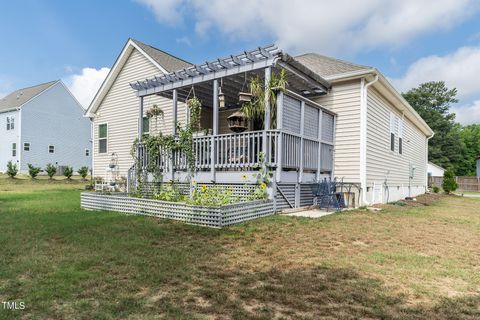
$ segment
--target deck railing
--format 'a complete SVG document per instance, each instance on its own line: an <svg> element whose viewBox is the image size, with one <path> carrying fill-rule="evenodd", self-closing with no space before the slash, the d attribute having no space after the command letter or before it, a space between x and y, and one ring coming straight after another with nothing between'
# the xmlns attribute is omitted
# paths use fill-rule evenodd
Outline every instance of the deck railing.
<svg viewBox="0 0 480 320"><path fill-rule="evenodd" d="M241 133L223 134L212 136L193 137L193 147L195 158L195 166L197 170L210 170L214 161L215 169L228 169L251 170L261 163L261 152L267 149L265 161L270 167L276 167L280 164L283 169L297 169L301 167L306 170L330 169L330 164L319 164L320 160L325 163L331 161L332 145L324 143L316 139L311 139L289 132L277 130L269 130L265 131L253 131ZM171 168L182 171L187 169L187 160L183 151L175 150L170 154L161 150L160 155L156 160L155 164L162 172L168 172ZM139 143L137 154L140 158L140 162L143 168L147 168L149 161L149 156L145 145ZM216 147L215 152L212 160L212 146ZM303 157L301 156L303 145ZM279 155L281 151L281 162ZM281 142L282 147L278 148Z"/></svg>

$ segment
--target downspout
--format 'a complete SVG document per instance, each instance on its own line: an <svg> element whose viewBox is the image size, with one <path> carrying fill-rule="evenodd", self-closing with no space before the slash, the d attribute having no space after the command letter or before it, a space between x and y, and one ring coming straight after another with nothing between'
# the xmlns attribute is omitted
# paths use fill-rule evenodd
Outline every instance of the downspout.
<svg viewBox="0 0 480 320"><path fill-rule="evenodd" d="M428 138L427 136L426 143L426 161L425 165L426 173L425 190L426 193L428 190L428 170L429 150L428 145L429 147L429 140L434 137L435 133L436 132L432 132L432 133Z"/></svg>
<svg viewBox="0 0 480 320"><path fill-rule="evenodd" d="M378 81L379 76L376 72L375 77L371 82L365 83L366 78L362 78L361 83L362 88L361 93L360 123L360 176L362 192L362 205L367 205L371 204L367 201L366 193L367 193L366 164L366 160L367 132L367 111L368 91L368 87Z"/></svg>

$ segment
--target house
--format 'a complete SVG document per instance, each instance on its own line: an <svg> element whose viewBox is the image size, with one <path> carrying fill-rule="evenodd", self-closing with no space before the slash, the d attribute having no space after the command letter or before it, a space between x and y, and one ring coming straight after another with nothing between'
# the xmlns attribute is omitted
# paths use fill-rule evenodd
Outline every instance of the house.
<svg viewBox="0 0 480 320"><path fill-rule="evenodd" d="M176 129L175 123L186 124L189 118L188 109L185 102L194 95L202 101L201 127L209 133L194 137L196 180L203 183L226 184L239 188L245 184L241 177L253 176L261 152L265 155L267 164L275 172L271 193L280 208L297 207L312 204L312 184L327 178L337 179L339 188L353 197L356 206L391 201L424 193L427 186L428 139L434 135L431 129L377 69L310 53L293 57L271 46L261 48L198 65L194 65L136 40L129 39L87 111L94 124L94 175L105 176L112 158L117 159L120 175L129 177L132 182L136 166L144 166L148 154L140 144L134 150L141 163L134 163L131 153L133 141L144 134L173 133ZM271 102L267 99L265 105L265 121L261 127L249 124L247 130L240 133L232 132L228 117L239 111L239 93L247 91L249 82L255 76L266 82L282 70L286 73L288 84L285 92L278 92L274 107L270 110ZM185 163L181 163L182 155L177 155L172 162L158 159L157 163L166 181L173 179L182 181L186 175ZM165 115L154 123L145 114L154 105L160 106Z"/></svg>
<svg viewBox="0 0 480 320"><path fill-rule="evenodd" d="M445 169L431 162L428 162L427 167L428 176L431 177L443 177L444 175Z"/></svg>
<svg viewBox="0 0 480 320"><path fill-rule="evenodd" d="M84 110L67 88L61 81L57 80L17 90L0 99L0 171L4 172L9 161L17 165L20 172L28 172L28 164L44 168L49 163L59 166L72 166L75 170L83 166L91 167L92 150L91 145L91 125L89 119L83 118Z"/></svg>

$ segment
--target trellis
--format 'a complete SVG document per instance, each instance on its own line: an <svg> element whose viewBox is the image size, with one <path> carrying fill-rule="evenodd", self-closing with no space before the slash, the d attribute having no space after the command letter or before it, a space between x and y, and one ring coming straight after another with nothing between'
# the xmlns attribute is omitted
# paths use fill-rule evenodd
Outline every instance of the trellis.
<svg viewBox="0 0 480 320"><path fill-rule="evenodd" d="M209 207L199 206L176 202L171 202L140 198L129 197L128 195L123 193L113 194L105 194L89 192L85 192L81 194L81 208L89 210L114 211L129 214L143 215L182 221L191 224L210 227L219 228L274 214L274 206L273 201L267 200L261 200L246 202L223 206Z"/></svg>

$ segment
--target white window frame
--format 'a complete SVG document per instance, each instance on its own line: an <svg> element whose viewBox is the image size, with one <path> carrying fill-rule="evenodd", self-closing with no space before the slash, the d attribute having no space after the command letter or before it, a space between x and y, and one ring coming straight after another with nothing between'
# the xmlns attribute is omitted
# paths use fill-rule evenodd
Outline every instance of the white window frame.
<svg viewBox="0 0 480 320"><path fill-rule="evenodd" d="M104 122L102 123L98 123L97 126L97 150L98 154L108 154L109 145L108 144L109 130L109 126L108 122ZM100 138L100 126L102 125L106 125L107 127L107 132L106 137L102 138ZM106 148L105 152L100 152L100 140L106 140Z"/></svg>
<svg viewBox="0 0 480 320"><path fill-rule="evenodd" d="M145 129L144 121L148 121L148 128L149 130L147 131L144 130L142 134L145 135L149 136L150 135L150 127L151 123L150 122L150 118L149 118L146 116L145 115L142 119L143 123L142 121L143 129Z"/></svg>
<svg viewBox="0 0 480 320"><path fill-rule="evenodd" d="M23 151L29 152L30 150L31 144L28 142L24 142L23 145ZM28 150L25 149L28 144Z"/></svg>
<svg viewBox="0 0 480 320"><path fill-rule="evenodd" d="M397 128L397 117L394 112L391 111L390 114L390 121L389 140L389 148L391 152L395 152L395 140Z"/></svg>
<svg viewBox="0 0 480 320"><path fill-rule="evenodd" d="M398 122L398 145L399 143L398 152L399 154L403 154L404 148L404 137L403 139L404 131L404 121L403 119L399 119Z"/></svg>
<svg viewBox="0 0 480 320"><path fill-rule="evenodd" d="M48 148L48 153L50 154L54 154L55 152L55 146L53 145L49 145ZM52 148L53 152L50 151Z"/></svg>
<svg viewBox="0 0 480 320"><path fill-rule="evenodd" d="M13 117L10 117L10 130L14 130L15 128L15 117L11 116Z"/></svg>

